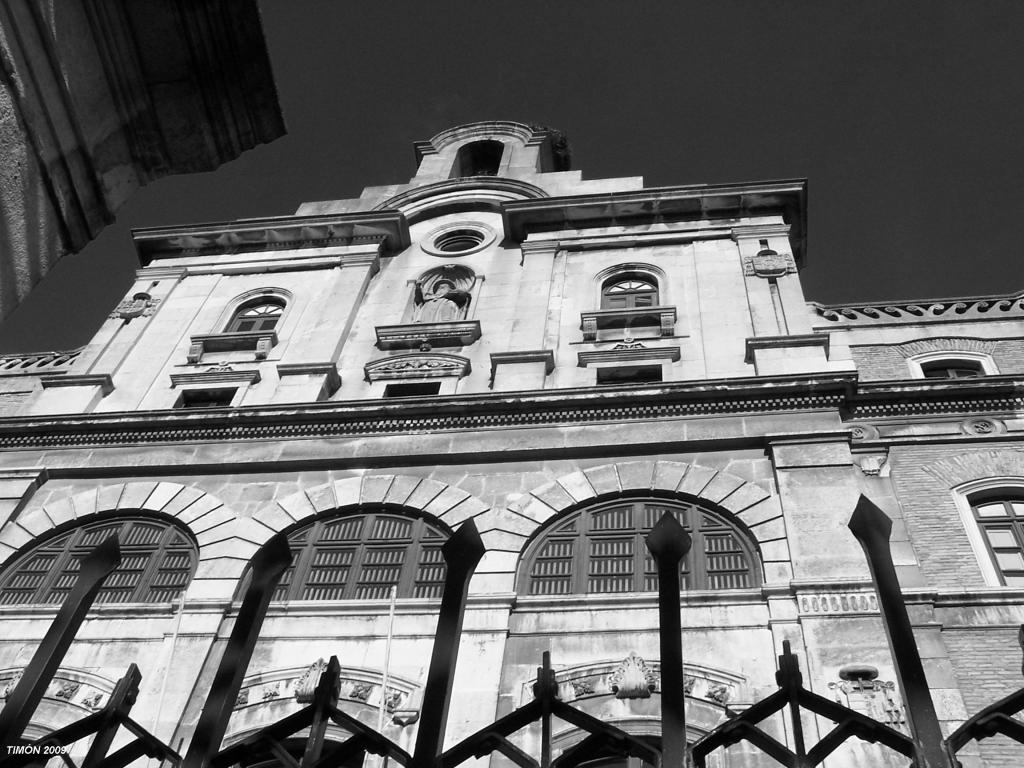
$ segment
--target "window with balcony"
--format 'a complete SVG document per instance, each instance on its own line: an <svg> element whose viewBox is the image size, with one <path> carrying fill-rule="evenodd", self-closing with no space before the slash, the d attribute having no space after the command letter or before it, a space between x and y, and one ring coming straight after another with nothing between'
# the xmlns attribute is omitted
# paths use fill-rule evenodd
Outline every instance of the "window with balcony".
<svg viewBox="0 0 1024 768"><path fill-rule="evenodd" d="M243 305L236 311L225 329L226 333L271 331L277 326L284 309L284 302L278 299L260 299Z"/></svg>

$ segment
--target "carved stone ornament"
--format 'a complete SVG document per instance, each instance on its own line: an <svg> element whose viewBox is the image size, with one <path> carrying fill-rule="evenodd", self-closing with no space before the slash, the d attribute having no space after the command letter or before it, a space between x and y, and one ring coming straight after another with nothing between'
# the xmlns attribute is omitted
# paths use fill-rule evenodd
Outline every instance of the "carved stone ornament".
<svg viewBox="0 0 1024 768"><path fill-rule="evenodd" d="M389 688L384 698L384 704L386 711L393 713L397 711L406 697L404 693L398 690Z"/></svg>
<svg viewBox="0 0 1024 768"><path fill-rule="evenodd" d="M320 658L308 667L296 683L294 688L296 701L301 704L307 704L312 702L315 689L324 670L326 669L327 665L324 659Z"/></svg>
<svg viewBox="0 0 1024 768"><path fill-rule="evenodd" d="M624 338L622 341L614 345L611 349L618 350L643 349L647 348L642 342L629 338Z"/></svg>
<svg viewBox="0 0 1024 768"><path fill-rule="evenodd" d="M101 703L104 695L101 692L97 691L85 697L81 701L82 705L91 710L96 710L101 708Z"/></svg>
<svg viewBox="0 0 1024 768"><path fill-rule="evenodd" d="M793 273L797 271L795 261L791 254L780 254L770 249L764 249L755 254L744 258L744 273L749 276L756 276L766 278L779 277L788 273Z"/></svg>
<svg viewBox="0 0 1024 768"><path fill-rule="evenodd" d="M277 684L264 688L262 695L263 702L278 698L280 694L279 684Z"/></svg>
<svg viewBox="0 0 1024 768"><path fill-rule="evenodd" d="M58 698L66 700L70 700L78 690L80 686L80 683L73 681L58 681L55 696Z"/></svg>
<svg viewBox="0 0 1024 768"><path fill-rule="evenodd" d="M238 693L234 704L234 708L238 708L247 705L249 700L249 690L246 688L242 688Z"/></svg>
<svg viewBox="0 0 1024 768"><path fill-rule="evenodd" d="M350 681L350 688L347 698L354 700L365 702L368 700L373 689L372 684L356 681Z"/></svg>
<svg viewBox="0 0 1024 768"><path fill-rule="evenodd" d="M382 358L367 364L364 369L367 380L371 382L383 380L435 378L442 377L463 377L471 371L469 359L459 356L440 353L413 353L389 358Z"/></svg>
<svg viewBox="0 0 1024 768"><path fill-rule="evenodd" d="M108 317L111 319L120 319L129 321L138 317L151 316L155 311L161 299L153 299L148 293L137 293L131 299L127 299L119 303Z"/></svg>
<svg viewBox="0 0 1024 768"><path fill-rule="evenodd" d="M612 673L608 679L610 687L617 699L649 698L652 691L656 689L658 682L658 676L648 668L646 662L633 651Z"/></svg>
<svg viewBox="0 0 1024 768"><path fill-rule="evenodd" d="M872 476L883 476L887 475L886 466L887 457L884 455L868 455L860 458L859 463L862 471L865 475Z"/></svg>
<svg viewBox="0 0 1024 768"><path fill-rule="evenodd" d="M1000 420L985 418L974 418L962 422L961 429L964 433L971 435L980 435L982 436L1005 433L1006 429L1005 424Z"/></svg>
<svg viewBox="0 0 1024 768"><path fill-rule="evenodd" d="M595 692L593 679L582 678L570 681L575 697L579 698L583 696L592 694Z"/></svg>
<svg viewBox="0 0 1024 768"><path fill-rule="evenodd" d="M720 684L718 685L709 686L706 697L724 706L728 701L731 693L728 686Z"/></svg>
<svg viewBox="0 0 1024 768"><path fill-rule="evenodd" d="M6 680L4 686L2 693L2 697L5 701L14 690L20 681L23 675L23 670L19 670L13 677Z"/></svg>
<svg viewBox="0 0 1024 768"><path fill-rule="evenodd" d="M836 702L853 710L864 714L897 730L907 731L905 710L894 683L890 681L883 681L871 678L870 671L877 675L877 669L866 665L862 665L870 670L869 674L859 677L830 682L828 686L832 691ZM855 665L847 665L846 670ZM843 669L839 674L843 677Z"/></svg>

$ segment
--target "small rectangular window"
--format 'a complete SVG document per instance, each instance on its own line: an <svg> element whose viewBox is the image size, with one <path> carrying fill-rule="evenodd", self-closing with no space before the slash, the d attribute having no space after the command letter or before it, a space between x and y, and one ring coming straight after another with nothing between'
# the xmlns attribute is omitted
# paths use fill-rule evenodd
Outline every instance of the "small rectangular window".
<svg viewBox="0 0 1024 768"><path fill-rule="evenodd" d="M230 406L238 389L234 388L196 389L184 390L175 408L188 409Z"/></svg>
<svg viewBox="0 0 1024 768"><path fill-rule="evenodd" d="M624 366L597 368L597 385L603 385L635 383L662 382L662 367L658 365L649 365L647 366Z"/></svg>
<svg viewBox="0 0 1024 768"><path fill-rule="evenodd" d="M441 382L436 381L434 382L423 382L401 383L390 384L386 386L383 397L388 398L435 395L439 394Z"/></svg>

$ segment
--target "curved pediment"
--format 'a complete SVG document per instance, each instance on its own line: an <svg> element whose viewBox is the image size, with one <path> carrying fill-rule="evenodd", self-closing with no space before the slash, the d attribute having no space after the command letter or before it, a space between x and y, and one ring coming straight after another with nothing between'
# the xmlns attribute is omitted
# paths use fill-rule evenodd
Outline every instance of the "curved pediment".
<svg viewBox="0 0 1024 768"><path fill-rule="evenodd" d="M527 182L503 177L473 177L450 179L410 189L391 198L376 206L375 210L393 210L402 213L410 224L426 219L450 213L475 210L500 212L502 203L513 201L537 199L550 197L543 189Z"/></svg>

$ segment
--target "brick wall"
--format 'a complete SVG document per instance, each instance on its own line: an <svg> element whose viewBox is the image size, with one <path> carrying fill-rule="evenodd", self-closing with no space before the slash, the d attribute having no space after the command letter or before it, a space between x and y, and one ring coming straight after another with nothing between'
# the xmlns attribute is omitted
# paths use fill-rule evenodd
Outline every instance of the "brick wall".
<svg viewBox="0 0 1024 768"><path fill-rule="evenodd" d="M1024 679L1021 674L1021 657L1016 628L987 627L976 629L948 629L943 632L943 638L949 653L968 714L972 716L985 707L1014 692L1024 686ZM1007 738L999 736L983 740L978 744L986 768L1020 768L1024 763L1024 746Z"/></svg>
<svg viewBox="0 0 1024 768"><path fill-rule="evenodd" d="M930 586L960 590L984 586L984 582L950 489L969 481L991 477L1021 476L1024 472L1024 455L1019 446L995 444L976 449L966 449L962 446L898 446L891 450L889 460L894 488L903 511L909 535L926 581Z"/></svg>
<svg viewBox="0 0 1024 768"><path fill-rule="evenodd" d="M959 351L990 354L1000 374L1024 373L1024 339L985 340L968 338L933 338L899 344L851 346L851 354L863 381L876 381L911 378L910 369L906 359L923 353L947 350L952 352Z"/></svg>

